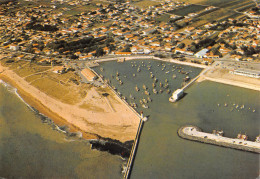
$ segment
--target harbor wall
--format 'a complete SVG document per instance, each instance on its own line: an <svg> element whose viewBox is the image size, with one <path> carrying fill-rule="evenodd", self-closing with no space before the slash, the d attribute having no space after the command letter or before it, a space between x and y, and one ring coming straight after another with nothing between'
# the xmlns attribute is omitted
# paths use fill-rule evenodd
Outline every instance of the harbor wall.
<svg viewBox="0 0 260 179"><path fill-rule="evenodd" d="M260 148L255 148L247 146L235 144L231 143L223 142L219 140L217 141L213 139L207 138L203 138L196 136L192 136L187 134L183 132L183 129L187 127L192 127L198 131L198 132L202 132L203 131L199 128L195 126L191 126L191 125L189 126L185 126L181 127L178 131L178 135L182 138L187 139L193 141L201 142L203 143L215 145L223 147L235 149L245 151L256 153L260 154Z"/></svg>
<svg viewBox="0 0 260 179"><path fill-rule="evenodd" d="M141 119L139 125L138 129L134 142L130 155L130 156L128 160L126 172L124 176L124 179L129 179L131 174L131 172L133 165L136 153L138 146L141 133L143 126L144 121L142 120Z"/></svg>

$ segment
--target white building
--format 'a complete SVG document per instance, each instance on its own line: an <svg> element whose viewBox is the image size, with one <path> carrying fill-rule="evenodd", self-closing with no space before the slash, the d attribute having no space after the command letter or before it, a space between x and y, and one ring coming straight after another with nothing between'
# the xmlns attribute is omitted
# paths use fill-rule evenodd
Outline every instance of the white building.
<svg viewBox="0 0 260 179"><path fill-rule="evenodd" d="M201 50L194 55L199 58L203 58L205 56L208 51L208 49L203 49Z"/></svg>

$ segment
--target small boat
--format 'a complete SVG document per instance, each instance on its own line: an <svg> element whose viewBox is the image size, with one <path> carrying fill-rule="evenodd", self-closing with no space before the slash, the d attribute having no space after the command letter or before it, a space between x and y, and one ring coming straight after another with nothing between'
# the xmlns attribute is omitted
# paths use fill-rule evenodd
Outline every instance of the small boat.
<svg viewBox="0 0 260 179"><path fill-rule="evenodd" d="M224 105L224 107L227 107L228 106L226 102Z"/></svg>
<svg viewBox="0 0 260 179"><path fill-rule="evenodd" d="M142 107L145 108L149 108L149 106L145 104L142 104Z"/></svg>
<svg viewBox="0 0 260 179"><path fill-rule="evenodd" d="M168 94L170 94L171 90L169 89L165 92Z"/></svg>
<svg viewBox="0 0 260 179"><path fill-rule="evenodd" d="M159 93L163 93L163 90L161 89L160 88Z"/></svg>
<svg viewBox="0 0 260 179"><path fill-rule="evenodd" d="M122 99L126 100L127 98L124 96L122 96Z"/></svg>
<svg viewBox="0 0 260 179"><path fill-rule="evenodd" d="M140 99L139 101L142 106L143 102L143 101Z"/></svg>
<svg viewBox="0 0 260 179"><path fill-rule="evenodd" d="M147 95L150 95L149 91L145 90L145 94Z"/></svg>
<svg viewBox="0 0 260 179"><path fill-rule="evenodd" d="M118 94L120 97L122 95L119 91Z"/></svg>
<svg viewBox="0 0 260 179"><path fill-rule="evenodd" d="M140 72L141 71L140 67L138 67L137 72Z"/></svg>
<svg viewBox="0 0 260 179"><path fill-rule="evenodd" d="M154 75L152 74L151 73L150 78L154 78Z"/></svg>
<svg viewBox="0 0 260 179"><path fill-rule="evenodd" d="M130 96L129 96L131 100L134 100L135 99L134 95L133 97L131 93Z"/></svg>
<svg viewBox="0 0 260 179"><path fill-rule="evenodd" d="M145 103L149 102L144 98L142 99L143 103L147 104Z"/></svg>
<svg viewBox="0 0 260 179"><path fill-rule="evenodd" d="M100 70L102 73L104 70L104 68L101 67Z"/></svg>
<svg viewBox="0 0 260 179"><path fill-rule="evenodd" d="M220 106L220 104L218 104L216 105Z"/></svg>
<svg viewBox="0 0 260 179"><path fill-rule="evenodd" d="M135 75L137 74L133 74L133 77L137 76Z"/></svg>
<svg viewBox="0 0 260 179"><path fill-rule="evenodd" d="M119 76L119 72L117 70L116 75L117 76Z"/></svg>
<svg viewBox="0 0 260 179"><path fill-rule="evenodd" d="M146 85L143 84L143 89L146 90L147 89Z"/></svg>
<svg viewBox="0 0 260 179"><path fill-rule="evenodd" d="M136 84L135 90L138 91L140 90L137 86Z"/></svg>
<svg viewBox="0 0 260 179"><path fill-rule="evenodd" d="M120 80L119 83L121 85L124 83Z"/></svg>
<svg viewBox="0 0 260 179"><path fill-rule="evenodd" d="M119 81L120 80L118 76L116 76L116 80Z"/></svg>
<svg viewBox="0 0 260 179"><path fill-rule="evenodd" d="M158 81L158 80L155 76L154 81L156 84Z"/></svg>
<svg viewBox="0 0 260 179"><path fill-rule="evenodd" d="M115 86L112 86L113 91L114 90L118 90L117 89Z"/></svg>
<svg viewBox="0 0 260 179"><path fill-rule="evenodd" d="M171 77L174 79L177 77L175 74Z"/></svg>
<svg viewBox="0 0 260 179"><path fill-rule="evenodd" d="M154 87L153 92L155 94L157 94L158 93L156 89Z"/></svg>
<svg viewBox="0 0 260 179"><path fill-rule="evenodd" d="M164 72L167 74L171 71L166 71L168 72Z"/></svg>
<svg viewBox="0 0 260 179"><path fill-rule="evenodd" d="M255 110L254 108L252 111L253 113L257 111Z"/></svg>
<svg viewBox="0 0 260 179"><path fill-rule="evenodd" d="M159 86L162 87L163 86L161 82L160 82Z"/></svg>
<svg viewBox="0 0 260 179"><path fill-rule="evenodd" d="M190 80L190 78L191 77L187 76L183 79L185 82Z"/></svg>
<svg viewBox="0 0 260 179"><path fill-rule="evenodd" d="M165 83L169 82L168 81L168 79L165 79Z"/></svg>
<svg viewBox="0 0 260 179"><path fill-rule="evenodd" d="M155 83L152 83L152 86L153 88L157 86L156 85Z"/></svg>
<svg viewBox="0 0 260 179"><path fill-rule="evenodd" d="M164 86L164 87L166 90L169 86L167 82Z"/></svg>
<svg viewBox="0 0 260 179"><path fill-rule="evenodd" d="M152 100L149 96L147 99L147 101L152 102Z"/></svg>

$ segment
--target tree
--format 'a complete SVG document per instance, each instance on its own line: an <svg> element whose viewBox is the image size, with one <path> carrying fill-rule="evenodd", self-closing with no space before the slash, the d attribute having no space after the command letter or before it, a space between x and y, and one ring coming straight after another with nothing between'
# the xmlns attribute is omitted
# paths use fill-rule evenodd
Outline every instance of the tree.
<svg viewBox="0 0 260 179"><path fill-rule="evenodd" d="M106 53L102 50L104 49L100 47L98 48L97 48L95 56L100 57L98 56L102 56Z"/></svg>

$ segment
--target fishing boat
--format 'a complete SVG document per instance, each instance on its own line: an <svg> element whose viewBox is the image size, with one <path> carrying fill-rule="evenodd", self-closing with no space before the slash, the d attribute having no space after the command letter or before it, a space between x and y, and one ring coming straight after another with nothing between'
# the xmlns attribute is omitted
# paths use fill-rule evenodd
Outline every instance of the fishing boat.
<svg viewBox="0 0 260 179"><path fill-rule="evenodd" d="M138 91L140 90L137 86L136 84L135 90Z"/></svg>
<svg viewBox="0 0 260 179"><path fill-rule="evenodd" d="M246 141L248 138L249 137L245 134L243 134L239 133L237 136L238 139L241 139Z"/></svg>
<svg viewBox="0 0 260 179"><path fill-rule="evenodd" d="M154 87L153 92L155 94L157 94L158 93L156 89Z"/></svg>

